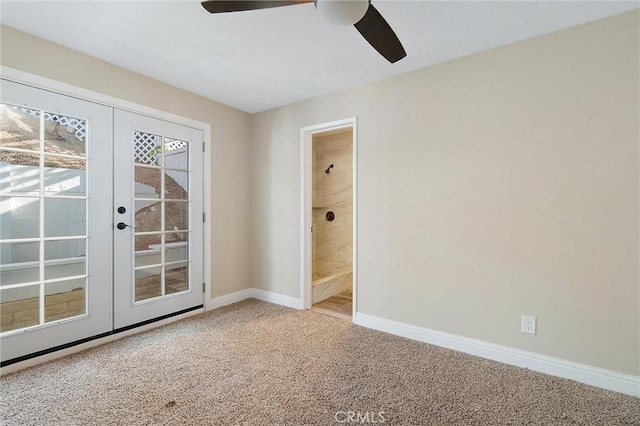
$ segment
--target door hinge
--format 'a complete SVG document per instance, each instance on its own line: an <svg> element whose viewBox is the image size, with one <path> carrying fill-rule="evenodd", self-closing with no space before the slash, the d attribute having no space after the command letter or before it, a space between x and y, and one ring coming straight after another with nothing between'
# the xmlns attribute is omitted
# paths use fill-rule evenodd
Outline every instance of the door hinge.
<svg viewBox="0 0 640 426"><path fill-rule="evenodd" d="M206 220L206 214L204 211L203 214L202 219L204 223Z"/></svg>
<svg viewBox="0 0 640 426"><path fill-rule="evenodd" d="M311 226L310 230L311 228L311 232L313 232L313 227Z"/></svg>
<svg viewBox="0 0 640 426"><path fill-rule="evenodd" d="M204 293L206 292L205 288L205 284L203 281L202 288L202 292Z"/></svg>
<svg viewBox="0 0 640 426"><path fill-rule="evenodd" d="M203 142L202 145L202 151L205 152L205 142Z"/></svg>

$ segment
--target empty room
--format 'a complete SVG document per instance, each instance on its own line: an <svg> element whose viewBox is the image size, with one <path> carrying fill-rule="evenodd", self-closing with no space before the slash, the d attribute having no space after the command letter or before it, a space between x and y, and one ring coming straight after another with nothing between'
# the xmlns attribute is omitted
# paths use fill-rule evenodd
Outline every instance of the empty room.
<svg viewBox="0 0 640 426"><path fill-rule="evenodd" d="M640 4L636 1L405 1L401 0L181 1L0 1L0 424L5 425L316 425L364 424L429 425L640 425Z"/></svg>

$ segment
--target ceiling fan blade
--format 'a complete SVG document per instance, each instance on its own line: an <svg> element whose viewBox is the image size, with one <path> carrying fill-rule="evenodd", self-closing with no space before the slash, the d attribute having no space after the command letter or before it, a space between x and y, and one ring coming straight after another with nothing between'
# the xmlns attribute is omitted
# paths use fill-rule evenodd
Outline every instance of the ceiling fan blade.
<svg viewBox="0 0 640 426"><path fill-rule="evenodd" d="M311 0L297 0L281 1L255 0L251 1L239 0L209 0L201 2L201 4L209 13L218 13L242 11L262 9L308 3L314 2Z"/></svg>
<svg viewBox="0 0 640 426"><path fill-rule="evenodd" d="M354 25L360 33L370 44L374 48L384 57L390 62L394 63L405 57L406 53L402 45L391 27L374 6L370 4L368 9L363 18Z"/></svg>

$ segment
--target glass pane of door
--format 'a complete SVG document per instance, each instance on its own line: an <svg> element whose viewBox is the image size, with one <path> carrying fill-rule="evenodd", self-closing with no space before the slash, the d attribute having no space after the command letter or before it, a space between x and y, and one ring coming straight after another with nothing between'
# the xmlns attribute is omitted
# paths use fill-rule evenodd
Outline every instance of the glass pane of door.
<svg viewBox="0 0 640 426"><path fill-rule="evenodd" d="M121 207L122 213L116 213L116 222L124 225L115 233L116 255L115 322L118 328L202 304L202 187L192 188L192 182L202 182L202 157L194 162L191 157L191 146L202 144L202 132L191 128L122 111L116 111L116 145L114 153L117 164L124 165L114 180L116 208Z"/></svg>
<svg viewBox="0 0 640 426"><path fill-rule="evenodd" d="M37 110L1 103L0 108L0 121L4 127L0 155L4 186L0 191L3 196L0 205L3 250L2 273L7 279L3 280L2 309L7 302L11 304L11 315L2 315L0 327L3 331L41 325L54 321L86 314L87 310L84 290L87 272L84 260L87 239L86 154L86 137L87 121L41 110ZM73 240L54 241L51 237L74 236ZM79 298L76 289L81 289L83 297ZM55 311L55 316L46 314ZM75 281L67 281L72 276Z"/></svg>
<svg viewBox="0 0 640 426"><path fill-rule="evenodd" d="M135 215L135 231L133 235L135 242L135 303L151 299L189 290L189 281L184 279L176 286L172 267L167 268L177 252L185 252L187 242L168 242L166 236L167 231L184 230L185 240L188 239L188 224L189 212L188 189L189 174L187 156L189 142L172 139L139 131L134 131L134 159L136 192L134 197ZM171 287L168 286L168 273L171 273ZM188 264L189 258L183 259Z"/></svg>

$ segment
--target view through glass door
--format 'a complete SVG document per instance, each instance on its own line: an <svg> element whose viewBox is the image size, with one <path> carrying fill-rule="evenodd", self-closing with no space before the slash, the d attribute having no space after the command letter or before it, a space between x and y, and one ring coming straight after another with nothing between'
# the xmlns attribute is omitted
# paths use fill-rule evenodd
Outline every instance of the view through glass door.
<svg viewBox="0 0 640 426"><path fill-rule="evenodd" d="M115 329L125 327L171 313L203 305L203 223L202 154L203 134L200 130L124 111L115 110L115 139L114 160L116 165L114 183L115 223L114 239L115 247L114 313Z"/></svg>
<svg viewBox="0 0 640 426"><path fill-rule="evenodd" d="M112 274L111 253L112 218L111 211L111 196L112 108L3 80L0 84L0 309L1 358L3 362L71 342L108 332L112 329L111 291Z"/></svg>

